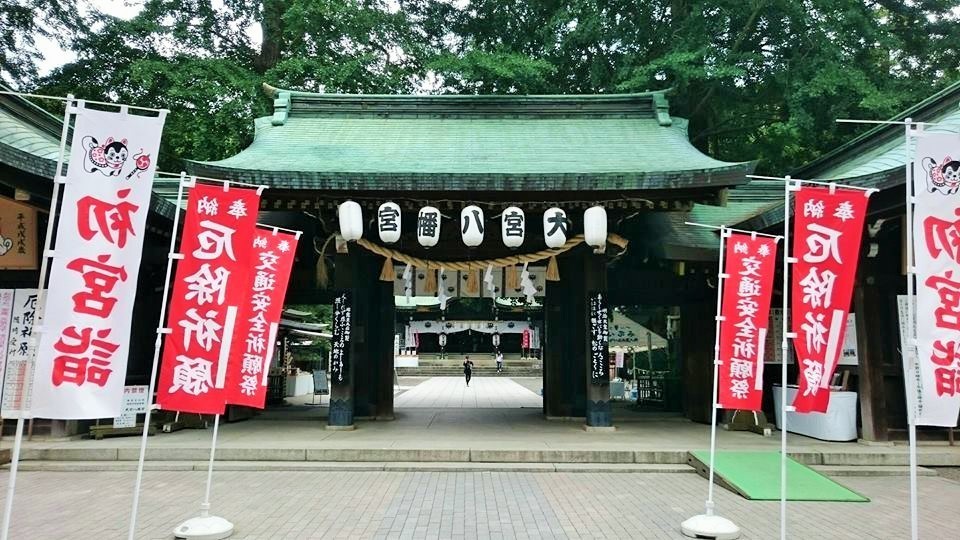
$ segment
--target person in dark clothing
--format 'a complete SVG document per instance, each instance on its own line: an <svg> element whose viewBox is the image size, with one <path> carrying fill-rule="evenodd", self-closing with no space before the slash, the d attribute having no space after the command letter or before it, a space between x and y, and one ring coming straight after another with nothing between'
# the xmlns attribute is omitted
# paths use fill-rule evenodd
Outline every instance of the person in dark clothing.
<svg viewBox="0 0 960 540"><path fill-rule="evenodd" d="M466 356L463 365L463 369L467 386L469 387L470 381L472 377L472 372L474 364L469 358L469 356Z"/></svg>

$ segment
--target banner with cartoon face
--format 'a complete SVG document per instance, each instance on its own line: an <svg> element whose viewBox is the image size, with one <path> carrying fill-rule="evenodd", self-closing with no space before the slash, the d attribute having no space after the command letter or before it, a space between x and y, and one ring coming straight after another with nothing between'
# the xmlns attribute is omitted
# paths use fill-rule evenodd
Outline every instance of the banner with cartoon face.
<svg viewBox="0 0 960 540"><path fill-rule="evenodd" d="M61 181L64 185L56 239L52 247L49 293L45 300L43 327L37 354L33 393L32 414L36 417L62 419L115 418L121 414L133 309L156 161L165 115L153 116L88 109L81 102L76 108L69 166Z"/></svg>
<svg viewBox="0 0 960 540"><path fill-rule="evenodd" d="M917 425L956 427L960 406L960 207L960 162L954 160L952 156L960 156L960 138L955 134L924 133L918 137L913 170L915 204L913 230L916 277L916 304L917 356L907 366L907 390L912 393L916 385L915 406ZM903 350L908 353L908 345L903 345Z"/></svg>

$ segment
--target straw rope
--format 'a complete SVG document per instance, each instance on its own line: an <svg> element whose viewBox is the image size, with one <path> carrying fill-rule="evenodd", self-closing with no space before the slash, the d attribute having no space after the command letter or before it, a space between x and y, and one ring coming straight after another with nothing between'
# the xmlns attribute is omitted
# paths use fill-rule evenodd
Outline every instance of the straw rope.
<svg viewBox="0 0 960 540"><path fill-rule="evenodd" d="M578 235L571 238L561 247L542 250L537 252L490 259L466 261L436 261L418 258L372 242L362 238L357 240L357 244L369 251L389 259L412 265L419 269L462 271L483 270L490 266L497 267L504 267L518 264L538 262L565 252L584 242L584 235ZM627 248L628 240L616 234L611 233L607 236L607 241L623 250Z"/></svg>

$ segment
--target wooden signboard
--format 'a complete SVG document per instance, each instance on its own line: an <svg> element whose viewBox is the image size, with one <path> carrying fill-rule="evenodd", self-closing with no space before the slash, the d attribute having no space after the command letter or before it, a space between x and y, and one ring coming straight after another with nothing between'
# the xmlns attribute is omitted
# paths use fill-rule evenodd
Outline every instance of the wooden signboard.
<svg viewBox="0 0 960 540"><path fill-rule="evenodd" d="M7 270L34 270L38 269L37 242L37 213L34 208L0 196L0 269Z"/></svg>
<svg viewBox="0 0 960 540"><path fill-rule="evenodd" d="M597 291L589 294L589 332L591 363L591 383L596 384L601 384L609 381L608 361L609 351L609 332L608 311L605 294Z"/></svg>
<svg viewBox="0 0 960 540"><path fill-rule="evenodd" d="M343 385L349 383L349 360L352 319L352 292L343 290L336 295L333 305L333 336L331 342L330 371L331 384L336 385Z"/></svg>

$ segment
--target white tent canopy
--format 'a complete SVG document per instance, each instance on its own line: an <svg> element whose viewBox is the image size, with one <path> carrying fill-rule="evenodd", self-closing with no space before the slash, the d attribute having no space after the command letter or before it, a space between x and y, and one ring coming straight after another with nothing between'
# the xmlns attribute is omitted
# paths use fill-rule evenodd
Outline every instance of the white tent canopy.
<svg viewBox="0 0 960 540"><path fill-rule="evenodd" d="M663 349L667 347L667 340L661 336L651 331L644 326L618 311L614 311L609 329L609 350L613 352L636 353Z"/></svg>

